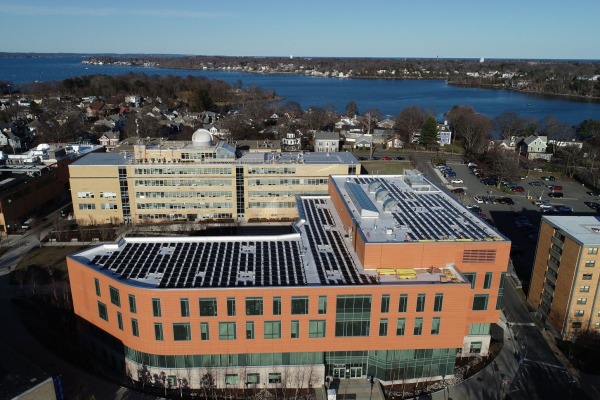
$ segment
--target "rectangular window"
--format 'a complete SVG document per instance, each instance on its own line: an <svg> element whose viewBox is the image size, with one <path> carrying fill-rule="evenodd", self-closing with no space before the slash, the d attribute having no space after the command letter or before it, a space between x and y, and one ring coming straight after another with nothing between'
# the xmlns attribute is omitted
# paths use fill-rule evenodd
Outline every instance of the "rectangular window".
<svg viewBox="0 0 600 400"><path fill-rule="evenodd" d="M372 299L371 295L357 295L338 295L336 299L336 310L335 333L335 337L347 337L370 336L370 331L371 311Z"/></svg>
<svg viewBox="0 0 600 400"><path fill-rule="evenodd" d="M423 318L415 318L413 334L417 336L422 334L423 320Z"/></svg>
<svg viewBox="0 0 600 400"><path fill-rule="evenodd" d="M488 302L488 297L490 297L486 294L478 294L474 296L474 297L472 310L479 311L487 310Z"/></svg>
<svg viewBox="0 0 600 400"><path fill-rule="evenodd" d="M209 330L209 326L208 322L201 322L200 325L200 340L206 341L204 340L210 340Z"/></svg>
<svg viewBox="0 0 600 400"><path fill-rule="evenodd" d="M109 291L111 303L119 307L120 307L120 295L119 290L111 286L109 286Z"/></svg>
<svg viewBox="0 0 600 400"><path fill-rule="evenodd" d="M309 338L324 338L326 334L326 321L324 320L310 320L309 323Z"/></svg>
<svg viewBox="0 0 600 400"><path fill-rule="evenodd" d="M257 373L248 373L246 377L246 383L249 384L259 384L260 382L260 375Z"/></svg>
<svg viewBox="0 0 600 400"><path fill-rule="evenodd" d="M575 329L580 329L582 326L582 322L573 322L572 324L572 328Z"/></svg>
<svg viewBox="0 0 600 400"><path fill-rule="evenodd" d="M590 288L590 286L580 286L580 292L589 292Z"/></svg>
<svg viewBox="0 0 600 400"><path fill-rule="evenodd" d="M181 317L188 317L190 316L189 301L187 298L181 298L180 301L180 305Z"/></svg>
<svg viewBox="0 0 600 400"><path fill-rule="evenodd" d="M327 313L327 296L319 296L318 301L318 314L323 315Z"/></svg>
<svg viewBox="0 0 600 400"><path fill-rule="evenodd" d="M237 385L238 383L238 375L236 374L226 374L225 377L225 384L228 385Z"/></svg>
<svg viewBox="0 0 600 400"><path fill-rule="evenodd" d="M200 298L199 300L199 304L200 316L206 317L210 317L217 316L217 302L216 298Z"/></svg>
<svg viewBox="0 0 600 400"><path fill-rule="evenodd" d="M96 277L94 280L95 286L96 295L99 297L101 296L100 282L99 281Z"/></svg>
<svg viewBox="0 0 600 400"><path fill-rule="evenodd" d="M269 373L268 376L268 383L273 384L277 384L282 382L281 373Z"/></svg>
<svg viewBox="0 0 600 400"><path fill-rule="evenodd" d="M227 315L230 316L235 316L236 314L236 305L235 298L227 298Z"/></svg>
<svg viewBox="0 0 600 400"><path fill-rule="evenodd" d="M273 315L281 315L282 310L281 309L281 297L273 297Z"/></svg>
<svg viewBox="0 0 600 400"><path fill-rule="evenodd" d="M123 330L123 321L122 314L119 312L117 312L117 316L118 328L121 330Z"/></svg>
<svg viewBox="0 0 600 400"><path fill-rule="evenodd" d="M595 261L593 260L586 260L585 263L585 267L595 267Z"/></svg>
<svg viewBox="0 0 600 400"><path fill-rule="evenodd" d="M471 323L469 327L469 335L488 335L490 334L491 324L489 323Z"/></svg>
<svg viewBox="0 0 600 400"><path fill-rule="evenodd" d="M482 346L482 342L471 342L469 351L473 354L478 354L481 352Z"/></svg>
<svg viewBox="0 0 600 400"><path fill-rule="evenodd" d="M583 274L583 278L581 279L586 280L592 280L593 275L591 274Z"/></svg>
<svg viewBox="0 0 600 400"><path fill-rule="evenodd" d="M592 247L588 248L588 254L593 255L598 254L598 247Z"/></svg>
<svg viewBox="0 0 600 400"><path fill-rule="evenodd" d="M220 322L219 325L219 339L222 340L235 340L236 338L236 323L234 322Z"/></svg>
<svg viewBox="0 0 600 400"><path fill-rule="evenodd" d="M130 312L134 314L138 313L137 312L136 300L134 295L131 294L128 296L129 300L129 304Z"/></svg>
<svg viewBox="0 0 600 400"><path fill-rule="evenodd" d="M484 278L484 289L490 289L492 284L493 276L493 272L486 272Z"/></svg>
<svg viewBox="0 0 600 400"><path fill-rule="evenodd" d="M584 316L584 310L575 310L574 316L575 315L576 317L580 317Z"/></svg>
<svg viewBox="0 0 600 400"><path fill-rule="evenodd" d="M255 338L254 323L255 322L249 321L247 322L246 323L246 339L253 339Z"/></svg>
<svg viewBox="0 0 600 400"><path fill-rule="evenodd" d="M381 298L381 313L387 313L389 312L390 300L390 295L388 294L383 294Z"/></svg>
<svg viewBox="0 0 600 400"><path fill-rule="evenodd" d="M398 312L406 312L407 310L408 299L408 295L406 294L401 294L399 298L399 305Z"/></svg>
<svg viewBox="0 0 600 400"><path fill-rule="evenodd" d="M437 293L436 295L435 293L434 304L434 311L437 312L441 312L443 308L443 300L444 296L443 293Z"/></svg>
<svg viewBox="0 0 600 400"><path fill-rule="evenodd" d="M104 320L107 321L108 321L108 314L106 305L104 303L98 302L98 309L99 317Z"/></svg>
<svg viewBox="0 0 600 400"><path fill-rule="evenodd" d="M441 321L440 317L434 317L432 320L431 335L439 335L440 331L440 325Z"/></svg>
<svg viewBox="0 0 600 400"><path fill-rule="evenodd" d="M405 334L405 326L406 322L405 318L398 318L397 321L397 328L396 335L399 336L404 336Z"/></svg>
<svg viewBox="0 0 600 400"><path fill-rule="evenodd" d="M306 296L302 296L300 297L292 297L291 302L291 314L294 315L303 315L308 314L308 297Z"/></svg>
<svg viewBox="0 0 600 400"><path fill-rule="evenodd" d="M468 272L470 273L465 273L463 274L467 280L471 283L471 288L473 289L475 288L476 280L476 273Z"/></svg>
<svg viewBox="0 0 600 400"><path fill-rule="evenodd" d="M160 317L162 316L161 305L161 300L157 298L153 298L152 300L153 314L154 317Z"/></svg>
<svg viewBox="0 0 600 400"><path fill-rule="evenodd" d="M577 300L577 304L580 304L585 305L587 302L587 298L578 298Z"/></svg>
<svg viewBox="0 0 600 400"><path fill-rule="evenodd" d="M418 294L417 298L416 307L416 312L423 312L425 308L425 299L426 295L424 294Z"/></svg>
<svg viewBox="0 0 600 400"><path fill-rule="evenodd" d="M264 324L264 338L267 339L280 339L281 337L281 321L265 321Z"/></svg>
<svg viewBox="0 0 600 400"><path fill-rule="evenodd" d="M191 328L190 323L173 323L173 333L174 341L190 341L191 339Z"/></svg>
<svg viewBox="0 0 600 400"><path fill-rule="evenodd" d="M258 316L263 315L263 301L262 297L250 297L246 298L246 315L251 316Z"/></svg>
<svg viewBox="0 0 600 400"><path fill-rule="evenodd" d="M154 326L155 340L159 341L163 341L164 339L163 327L162 323L154 323Z"/></svg>
<svg viewBox="0 0 600 400"><path fill-rule="evenodd" d="M300 328L299 321L295 320L291 321L291 338L299 338L299 332Z"/></svg>
<svg viewBox="0 0 600 400"><path fill-rule="evenodd" d="M136 337L139 337L139 328L137 319L131 319L132 335Z"/></svg>
<svg viewBox="0 0 600 400"><path fill-rule="evenodd" d="M379 329L379 336L387 336L388 332L388 319L386 318L382 318L381 320L380 318Z"/></svg>

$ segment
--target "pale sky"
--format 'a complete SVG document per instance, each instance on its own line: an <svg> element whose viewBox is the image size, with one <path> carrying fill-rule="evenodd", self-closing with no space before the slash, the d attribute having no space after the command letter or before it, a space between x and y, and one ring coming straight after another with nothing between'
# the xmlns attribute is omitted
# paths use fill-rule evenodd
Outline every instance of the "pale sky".
<svg viewBox="0 0 600 400"><path fill-rule="evenodd" d="M0 48L1 52L139 53L242 56L389 57L502 58L600 59L600 22L600 0L559 1L555 0L507 0L499 1L477 0L319 0L290 1L282 0L184 0L174 1L142 0L105 0L98 2L76 0L0 0L0 34L3 39Z"/></svg>

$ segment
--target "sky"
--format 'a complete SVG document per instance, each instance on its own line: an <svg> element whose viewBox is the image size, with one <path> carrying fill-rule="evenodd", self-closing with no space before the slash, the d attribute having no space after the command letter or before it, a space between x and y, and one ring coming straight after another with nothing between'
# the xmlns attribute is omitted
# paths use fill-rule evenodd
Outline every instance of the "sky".
<svg viewBox="0 0 600 400"><path fill-rule="evenodd" d="M0 0L0 34L3 39L0 45L0 52L177 54L243 56L360 57L516 58L541 59L600 59L600 24L597 20L600 15L600 0L518 0L489 1L485 0L306 0L302 1L276 0L179 0L175 1L141 0L104 0L100 2L60 0Z"/></svg>

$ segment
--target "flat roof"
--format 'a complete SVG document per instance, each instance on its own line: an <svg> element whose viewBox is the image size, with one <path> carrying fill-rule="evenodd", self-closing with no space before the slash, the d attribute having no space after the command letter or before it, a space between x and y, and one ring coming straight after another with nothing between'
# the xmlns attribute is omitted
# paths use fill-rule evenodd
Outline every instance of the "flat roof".
<svg viewBox="0 0 600 400"><path fill-rule="evenodd" d="M351 215L356 220L359 231L367 243L433 242L440 241L450 242L485 241L506 241L507 239L484 221L450 196L443 192L417 172L408 170L404 175L384 176L334 176L330 177Z"/></svg>
<svg viewBox="0 0 600 400"><path fill-rule="evenodd" d="M547 220L550 224L554 226L583 245L596 245L600 246L600 216L543 216L543 220Z"/></svg>

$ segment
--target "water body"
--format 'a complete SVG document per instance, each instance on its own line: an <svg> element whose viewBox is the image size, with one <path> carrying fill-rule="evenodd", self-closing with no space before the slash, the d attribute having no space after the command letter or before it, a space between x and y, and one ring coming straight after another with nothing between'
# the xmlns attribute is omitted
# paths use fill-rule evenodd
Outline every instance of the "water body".
<svg viewBox="0 0 600 400"><path fill-rule="evenodd" d="M35 81L44 82L61 80L72 77L95 74L118 75L133 71L154 75L198 76L225 81L232 84L241 81L244 87L255 86L271 90L288 101L298 102L304 110L312 106L324 107L332 104L338 112L342 112L349 101L355 101L361 113L375 108L385 115L397 115L404 107L417 106L433 111L440 120L443 114L456 105L470 105L477 111L492 118L501 113L508 111L539 120L547 116L553 116L563 123L574 125L586 119L600 119L600 103L574 101L531 95L510 91L460 87L448 85L442 80L396 80L324 78L285 74L254 74L239 72L165 69L155 67L101 66L80 64L87 56L38 57L40 58L0 58L0 80L12 81L17 85Z"/></svg>

